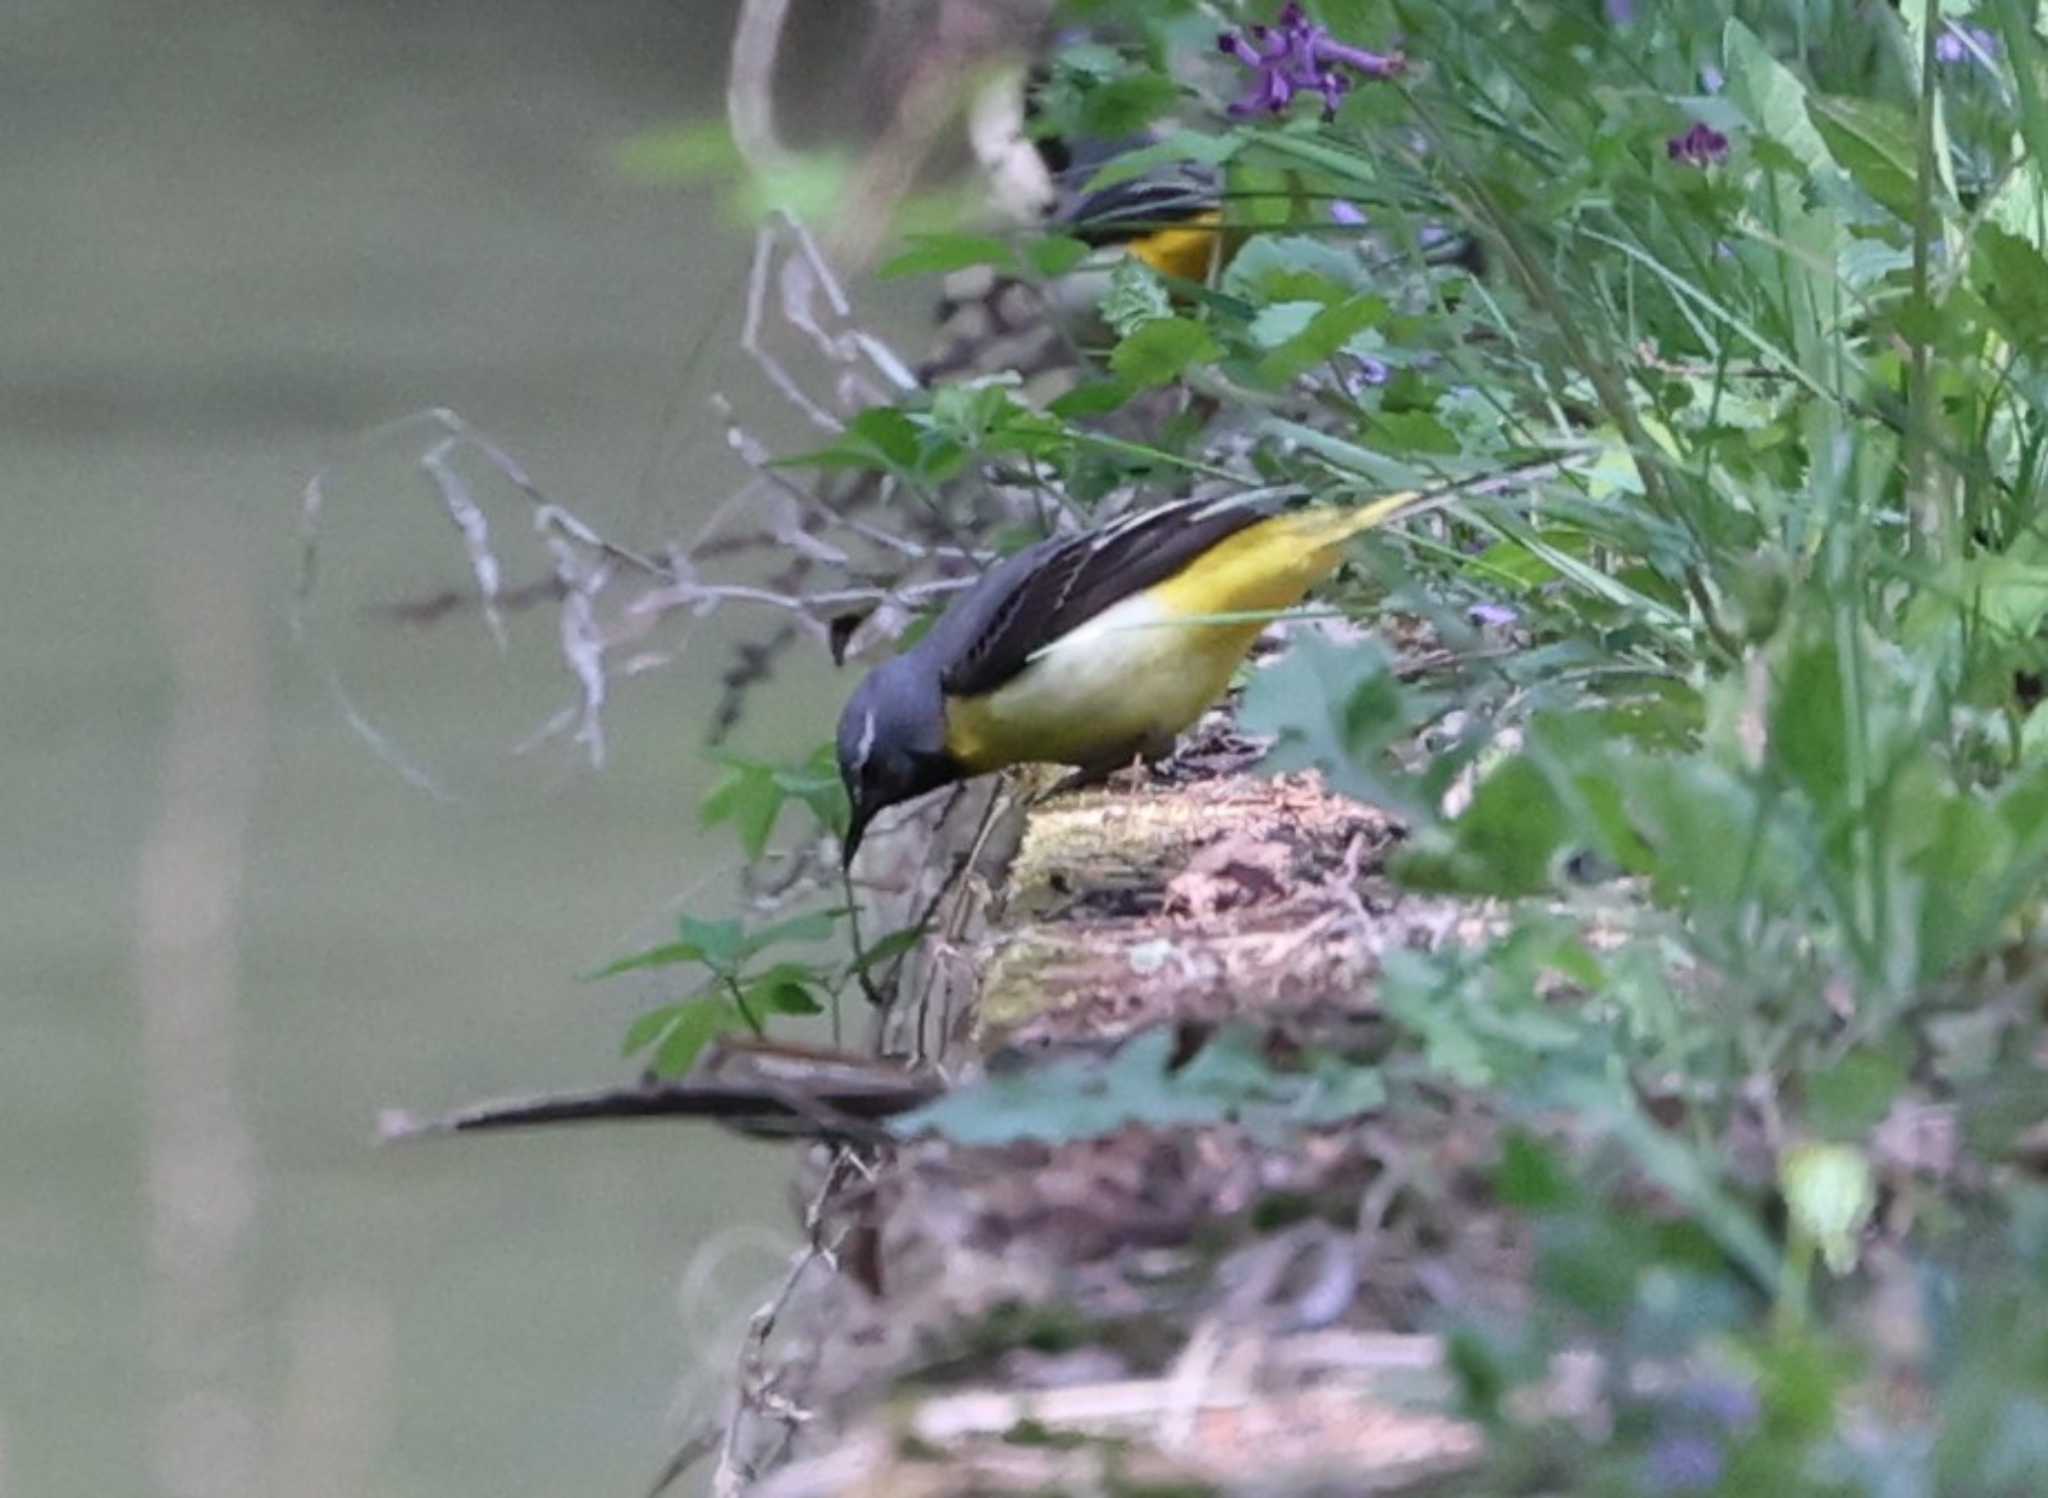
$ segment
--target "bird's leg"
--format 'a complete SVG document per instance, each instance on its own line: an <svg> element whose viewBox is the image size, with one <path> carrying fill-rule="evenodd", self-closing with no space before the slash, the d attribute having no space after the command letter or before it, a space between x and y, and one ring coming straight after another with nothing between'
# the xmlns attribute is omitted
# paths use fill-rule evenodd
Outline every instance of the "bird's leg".
<svg viewBox="0 0 2048 1498"><path fill-rule="evenodd" d="M1042 802L1060 795L1109 783L1120 774L1131 775L1130 790L1135 791L1145 784L1145 767L1147 763L1162 760L1172 755L1177 737L1171 733L1151 736L1122 746L1090 763L1076 768L1036 798Z"/></svg>

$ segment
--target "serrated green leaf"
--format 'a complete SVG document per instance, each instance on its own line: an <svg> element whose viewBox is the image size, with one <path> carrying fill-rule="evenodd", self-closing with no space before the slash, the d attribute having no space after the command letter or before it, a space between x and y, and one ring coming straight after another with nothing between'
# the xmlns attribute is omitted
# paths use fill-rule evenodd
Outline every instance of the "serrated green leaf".
<svg viewBox="0 0 2048 1498"><path fill-rule="evenodd" d="M1146 321L1122 339L1110 355L1109 367L1120 378L1140 389L1168 384L1194 365L1210 362L1219 357L1222 351L1206 327L1185 317L1169 316Z"/></svg>
<svg viewBox="0 0 2048 1498"><path fill-rule="evenodd" d="M1739 20L1730 19L1724 27L1723 44L1730 95L1741 105L1752 123L1809 174L1830 164L1831 158L1826 143L1807 112L1805 86L1795 74L1775 58L1753 32Z"/></svg>
<svg viewBox="0 0 2048 1498"><path fill-rule="evenodd" d="M1274 349L1256 366L1260 382L1274 386L1288 384L1340 352L1357 335L1382 324L1390 309L1382 297L1363 294L1315 311L1301 330Z"/></svg>
<svg viewBox="0 0 2048 1498"><path fill-rule="evenodd" d="M1317 634L1303 634L1282 660L1255 673L1247 686L1239 718L1248 732L1272 737L1278 742L1260 766L1265 773L1317 767L1343 792L1384 805L1400 806L1406 798L1403 785L1381 773L1376 765L1389 744L1426 718L1427 705L1399 684L1384 653L1371 642L1339 644Z"/></svg>
<svg viewBox="0 0 2048 1498"><path fill-rule="evenodd" d="M1262 349L1273 349L1301 335L1323 308L1324 303L1304 300L1272 302L1258 310L1247 330L1249 338Z"/></svg>
<svg viewBox="0 0 2048 1498"><path fill-rule="evenodd" d="M1498 766L1482 780L1468 809L1444 831L1424 834L1390 866L1397 879L1413 887L1509 897L1538 894L1553 886L1561 856L1577 847L1579 832L1555 783L1528 755L1517 755Z"/></svg>
<svg viewBox="0 0 2048 1498"><path fill-rule="evenodd" d="M915 471L919 464L922 447L920 430L907 413L891 406L873 406L856 415L836 441L827 447L786 459L777 459L771 467L855 468L888 471Z"/></svg>
<svg viewBox="0 0 2048 1498"><path fill-rule="evenodd" d="M1901 219L1912 223L1918 212L1917 141L1912 120L1899 108L1878 99L1808 96L1808 115L1835 160L1865 192Z"/></svg>
<svg viewBox="0 0 2048 1498"><path fill-rule="evenodd" d="M1133 256L1118 260L1111 273L1110 284L1096 309L1104 322L1120 337L1126 337L1147 323L1172 317L1171 298L1163 279L1148 266Z"/></svg>
<svg viewBox="0 0 2048 1498"><path fill-rule="evenodd" d="M1327 239L1304 235L1258 234L1246 241L1224 272L1220 284L1222 292L1259 305L1272 300L1325 300L1314 288L1332 288L1339 298L1360 289L1362 270L1354 253Z"/></svg>
<svg viewBox="0 0 2048 1498"><path fill-rule="evenodd" d="M1971 278L1982 299L1998 318L2008 337L2023 350L2037 348L2048 335L2048 258L2029 240L1996 224L1986 224L1975 237Z"/></svg>

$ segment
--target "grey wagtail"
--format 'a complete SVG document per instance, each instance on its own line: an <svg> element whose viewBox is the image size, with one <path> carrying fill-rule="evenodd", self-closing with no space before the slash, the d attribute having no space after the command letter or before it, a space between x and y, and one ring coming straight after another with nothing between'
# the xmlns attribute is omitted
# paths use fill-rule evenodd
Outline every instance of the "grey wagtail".
<svg viewBox="0 0 2048 1498"><path fill-rule="evenodd" d="M959 595L916 645L872 670L853 693L838 724L837 758L852 808L842 857L848 865L877 812L948 784L1025 761L1063 763L1100 773L1141 756L1158 757L1219 696L1273 612L1290 608L1337 568L1347 539L1374 526L1440 506L1459 496L1456 487L1423 493L1404 492L1355 508L1303 503L1299 490L1178 501L1031 546L995 565Z"/></svg>

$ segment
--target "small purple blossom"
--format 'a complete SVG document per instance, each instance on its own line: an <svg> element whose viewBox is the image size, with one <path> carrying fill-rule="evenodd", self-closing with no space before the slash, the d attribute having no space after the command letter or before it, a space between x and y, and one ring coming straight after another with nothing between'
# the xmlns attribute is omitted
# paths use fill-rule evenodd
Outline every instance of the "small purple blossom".
<svg viewBox="0 0 2048 1498"><path fill-rule="evenodd" d="M1471 622L1482 627L1504 628L1518 622L1520 616L1518 611L1511 606L1494 602L1483 602L1467 606L1467 615Z"/></svg>
<svg viewBox="0 0 2048 1498"><path fill-rule="evenodd" d="M1341 350L1336 359L1342 386L1347 395L1358 399L1367 389L1385 385L1391 377L1390 367L1382 360Z"/></svg>
<svg viewBox="0 0 2048 1498"><path fill-rule="evenodd" d="M1754 1386L1730 1378L1704 1377L1686 1385L1676 1396L1674 1404L1687 1414L1704 1420L1726 1431L1743 1432L1756 1425L1762 1414L1761 1400Z"/></svg>
<svg viewBox="0 0 2048 1498"><path fill-rule="evenodd" d="M1987 29L1949 21L1935 40L1934 51L1937 63L1951 65L1966 62L1988 67L1998 52L1999 38Z"/></svg>
<svg viewBox="0 0 2048 1498"><path fill-rule="evenodd" d="M1680 1434L1664 1438L1654 1445L1647 1456L1647 1487L1656 1494L1698 1493L1718 1486L1723 1474L1724 1460L1721 1445L1710 1437L1694 1434Z"/></svg>
<svg viewBox="0 0 2048 1498"><path fill-rule="evenodd" d="M1332 201L1329 206L1329 214L1332 221L1346 226L1361 227L1367 223L1366 215L1354 204L1347 200L1339 199Z"/></svg>
<svg viewBox="0 0 2048 1498"><path fill-rule="evenodd" d="M1672 161L1703 168L1725 161L1729 151L1729 141L1726 136L1703 123L1695 123L1685 132L1667 140L1667 153Z"/></svg>
<svg viewBox="0 0 2048 1498"><path fill-rule="evenodd" d="M1298 0L1288 0L1274 26L1253 25L1241 32L1224 32L1218 36L1218 49L1256 72L1249 90L1228 107L1233 117L1284 113L1296 94L1313 93L1323 99L1325 119L1333 118L1339 104L1356 82L1354 75L1382 79L1399 75L1407 64L1401 52L1379 54L1337 42L1325 28L1310 22Z"/></svg>

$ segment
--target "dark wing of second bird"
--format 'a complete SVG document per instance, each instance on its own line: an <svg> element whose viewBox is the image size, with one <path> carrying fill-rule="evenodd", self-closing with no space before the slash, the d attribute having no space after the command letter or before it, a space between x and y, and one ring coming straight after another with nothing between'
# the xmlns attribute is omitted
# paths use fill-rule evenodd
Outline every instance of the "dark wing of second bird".
<svg viewBox="0 0 2048 1498"><path fill-rule="evenodd" d="M942 686L948 696L978 696L997 690L1021 672L1038 651L1120 601L1167 580L1227 537L1271 515L1284 499L1189 499L1167 504L1074 536L1056 537L1010 557L988 573L941 618L920 646L940 662Z"/></svg>

